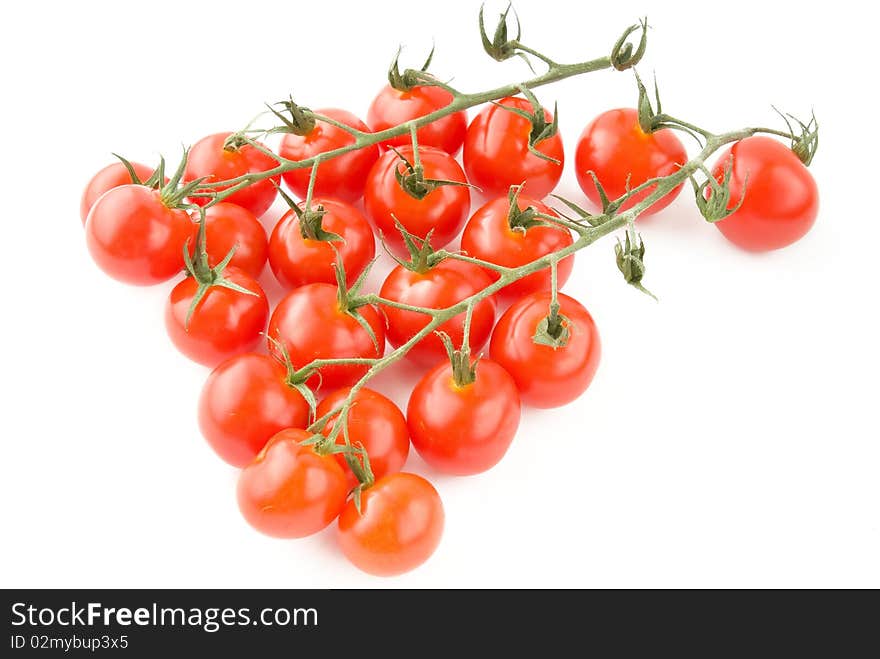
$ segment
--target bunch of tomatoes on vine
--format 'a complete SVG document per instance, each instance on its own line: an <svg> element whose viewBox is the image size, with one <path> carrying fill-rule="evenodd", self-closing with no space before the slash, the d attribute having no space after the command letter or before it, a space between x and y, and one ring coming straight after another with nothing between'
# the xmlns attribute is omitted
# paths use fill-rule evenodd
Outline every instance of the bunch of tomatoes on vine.
<svg viewBox="0 0 880 659"><path fill-rule="evenodd" d="M614 248L617 266L628 283L643 291L645 245L633 227L637 217L662 211L689 182L699 212L739 248L762 251L784 247L806 234L818 214L817 186L807 168L818 146L817 124L783 115L785 128L750 128L716 134L662 112L657 85L651 95L636 73L636 107L607 110L587 123L577 143L573 166L585 199L573 200L552 195L566 165L557 112L542 105L534 89L558 80L604 69L634 72L646 49L647 22L628 27L603 58L562 65L522 43L519 22L507 8L490 34L480 11L479 24L484 50L497 61L518 57L547 70L530 80L479 93L462 93L428 72L428 66L401 71L395 58L386 84L371 103L365 121L343 109L312 110L289 99L272 105L242 130L206 136L188 149L174 172L120 159L94 175L83 195L81 209L88 249L99 268L128 285L152 285L178 278L166 301L165 322L170 339L183 355L212 369L200 395L198 422L203 436L220 458L240 469L237 494L241 514L256 530L281 539L309 536L336 522L339 547L354 565L371 574L394 576L428 560L441 539L445 514L437 490L421 475L402 472L411 447L438 473L473 476L501 461L516 434L522 408L567 405L587 390L599 364L601 338L585 305L560 291L572 272L576 252L608 234L622 232ZM374 375L403 358L423 369L404 413L387 396L367 386ZM396 263L379 290L365 291L366 274L383 249ZM275 279L288 291L273 310L258 280L267 262ZM278 217L269 212L279 195L289 209ZM700 146L691 158L680 136Z"/></svg>

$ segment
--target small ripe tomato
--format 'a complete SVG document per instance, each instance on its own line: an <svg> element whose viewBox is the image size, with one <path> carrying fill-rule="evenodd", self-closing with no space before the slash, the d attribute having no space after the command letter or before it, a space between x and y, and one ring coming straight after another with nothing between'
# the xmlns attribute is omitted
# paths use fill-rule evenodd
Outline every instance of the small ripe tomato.
<svg viewBox="0 0 880 659"><path fill-rule="evenodd" d="M206 176L206 183L229 180L246 174L267 171L279 166L277 160L248 144L228 149L224 148L225 141L232 133L224 132L204 137L193 145L189 153L183 180L187 182ZM252 183L223 200L238 205L252 212L255 216L260 217L272 205L277 193L276 187L280 182L280 176L275 176ZM210 200L206 197L193 197L192 202L203 206ZM229 186L212 187L210 190L219 191Z"/></svg>
<svg viewBox="0 0 880 659"><path fill-rule="evenodd" d="M316 359L380 358L384 352L385 342L385 327L378 311L369 304L356 310L367 321L373 332L375 341L353 315L340 307L337 297L337 287L331 284L315 283L297 288L284 297L271 315L268 328L271 349L276 350L271 340L278 340L287 348L293 367L300 369ZM320 368L309 382L316 390L319 386L334 389L352 385L367 372L369 365L347 364L343 365L331 365Z"/></svg>
<svg viewBox="0 0 880 659"><path fill-rule="evenodd" d="M573 241L570 230L546 221L542 224L532 224L535 219L529 209L551 216L557 216L554 210L539 201L526 197L519 197L516 202L519 209L511 213L510 199L505 195L489 202L476 211L466 225L462 237L461 246L463 251L470 256L499 265L510 267L522 266L571 245ZM549 291L551 287L551 269L547 268L523 278L502 289L502 295L510 299L515 299L536 291ZM557 283L560 288L568 279L572 271L574 255L557 262ZM487 274L494 280L498 278L498 273L487 270Z"/></svg>
<svg viewBox="0 0 880 659"><path fill-rule="evenodd" d="M85 224L89 211L99 197L109 190L120 186L134 183L129 172L122 162L115 162L105 167L95 174L86 186L81 197L80 212L82 222ZM146 181L153 174L153 169L146 165L132 161L131 164L141 182Z"/></svg>
<svg viewBox="0 0 880 659"><path fill-rule="evenodd" d="M476 363L476 381L461 386L456 383L451 364L445 361L437 365L416 384L408 403L407 418L412 443L421 457L436 470L457 475L469 475L484 472L499 462L506 452L516 432L519 423L521 408L519 396L514 379L498 364L486 358Z"/></svg>
<svg viewBox="0 0 880 659"><path fill-rule="evenodd" d="M302 428L308 425L310 412L308 404L301 394L287 382L288 374L284 366L268 355L246 353L231 358L222 363L211 372L201 392L198 416L200 429L206 440L222 459L235 467L244 467L252 460L274 434L286 428L297 427Z"/></svg>
<svg viewBox="0 0 880 659"><path fill-rule="evenodd" d="M431 242L435 248L445 246L457 236L467 219L470 209L470 190L464 186L439 186L420 199L414 198L401 187L396 178L395 171L405 172L404 164L393 151L387 151L376 163L368 176L364 198L365 211L376 229L381 232L387 245L398 254L406 254L404 241L395 223L395 218L412 234L423 239L433 230ZM425 179L467 182L464 173L456 161L446 153L437 149L419 146L419 152ZM412 147L403 146L398 151L412 163L414 158Z"/></svg>
<svg viewBox="0 0 880 659"><path fill-rule="evenodd" d="M497 105L491 103L475 117L468 128L464 143L463 162L469 181L489 197L506 195L510 186L524 184L523 194L540 199L552 192L561 177L564 164L564 153L562 140L558 133L537 143L534 149L558 161L558 164L541 158L528 151L529 139L532 126L529 120ZM503 106L516 108L530 113L534 112L533 106L526 98L508 97L498 101ZM552 114L544 108L544 116L548 124L553 122Z"/></svg>
<svg viewBox="0 0 880 659"><path fill-rule="evenodd" d="M312 434L302 429L285 429L273 436L254 459L240 473L237 489L238 505L246 521L255 529L270 536L280 538L301 538L317 533L336 519L344 507L348 490L343 470L331 455L321 455L311 446L304 446L300 443L311 438Z"/></svg>
<svg viewBox="0 0 880 659"><path fill-rule="evenodd" d="M687 162L687 154L683 145L672 130L664 129L648 134L640 128L637 109L623 108L608 111L600 115L586 126L578 141L575 161L577 179L582 190L593 203L600 206L601 200L598 190L589 172L594 172L610 201L626 194L627 186L634 188L650 179L671 175ZM683 186L679 185L644 211L640 216L654 214L669 205L678 195ZM650 194L654 188L650 187L634 195L620 207L624 210L630 208Z"/></svg>
<svg viewBox="0 0 880 659"><path fill-rule="evenodd" d="M352 500L347 503L338 518L338 542L345 556L357 567L367 573L377 576L395 576L411 570L422 564L434 553L441 539L445 518L442 502L435 488L425 478L409 473L394 473L376 481L373 485L362 492L360 513Z"/></svg>
<svg viewBox="0 0 880 659"><path fill-rule="evenodd" d="M590 314L578 301L562 293L558 294L564 335L557 346L534 342L533 338L543 327L548 315L552 295L548 292L536 292L516 302L502 315L494 331L490 345L490 357L502 366L514 379L524 404L540 408L558 407L572 401L583 393L592 381L600 360L601 344L597 328Z"/></svg>
<svg viewBox="0 0 880 659"><path fill-rule="evenodd" d="M320 163L312 195L334 197L352 204L362 197L367 174L379 156L379 146L370 145ZM318 120L311 132L303 136L288 133L284 135L279 150L281 156L290 160L304 160L326 152L345 147L355 142L354 136L339 127ZM311 172L310 166L285 172L282 177L292 191L301 198L306 198ZM317 113L363 132L370 132L369 127L355 115L344 110L331 108L317 111Z"/></svg>
<svg viewBox="0 0 880 659"><path fill-rule="evenodd" d="M380 132L399 125L407 121L429 114L450 104L453 98L450 92L435 86L416 86L407 91L400 91L386 84L373 101L368 111L367 121L374 132ZM462 146L467 128L467 116L465 111L459 111L423 126L417 130L417 138L419 145L434 147L454 156ZM382 144L398 147L411 144L411 137L406 134L388 140Z"/></svg>
<svg viewBox="0 0 880 659"><path fill-rule="evenodd" d="M410 444L408 430L405 417L394 403L380 393L363 387L356 394L352 405L349 409L347 422L350 442L354 445L361 444L369 457L371 468L375 479L379 480L385 475L399 471L407 460ZM344 388L331 393L318 406L316 416L319 418L331 412L341 405L350 393L350 388ZM359 482L349 467L343 454L337 452L336 457L346 474L349 489L354 488ZM322 431L324 435L329 435L338 420L338 414L329 420ZM344 438L340 430L336 443L344 445Z"/></svg>
<svg viewBox="0 0 880 659"><path fill-rule="evenodd" d="M206 209L205 216L206 225L205 230L209 264L212 268L222 261L235 245L236 250L228 265L237 268L254 278L259 278L267 259L268 241L265 229L253 213L246 209L231 203L221 202Z"/></svg>
<svg viewBox="0 0 880 659"><path fill-rule="evenodd" d="M184 269L183 248L192 237L194 225L187 213L182 210L165 206L160 192L141 185L130 184L113 188L98 199L89 213L85 229L87 246L97 265L107 274L117 280L134 285L150 285L166 281Z"/></svg>
<svg viewBox="0 0 880 659"><path fill-rule="evenodd" d="M790 148L774 139L764 136L753 136L736 143L721 156L713 171L714 175L720 182L723 178L725 165L732 160L732 171L730 182L731 199L728 208L735 208L745 194L742 205L731 215L715 224L726 238L743 249L754 251L766 251L781 248L791 244L803 237L814 224L819 208L818 190L812 175Z"/></svg>
<svg viewBox="0 0 880 659"><path fill-rule="evenodd" d="M199 282L193 277L188 277L175 286L169 296L165 310L165 323L169 336L176 347L185 355L194 361L212 368L229 357L254 349L260 341L269 315L269 305L265 294L257 281L247 274L233 267L228 267L223 272L223 279L255 293L250 295L219 285L210 286L186 322L195 296L199 289Z"/></svg>
<svg viewBox="0 0 880 659"><path fill-rule="evenodd" d="M477 293L491 284L492 280L481 267L467 262L446 258L424 272L416 272L399 265L390 272L381 289L380 296L385 299L413 306L437 309L447 308ZM387 337L392 346L399 347L408 341L427 325L431 319L428 315L383 305L382 310L387 318ZM494 297L488 297L476 304L473 311L469 339L469 343L472 353L477 353L485 344L491 333L495 318L496 304ZM422 365L429 366L446 357L446 350L438 335L432 332L410 349L406 357ZM454 346L459 347L464 339L463 329L466 315L462 312L441 325L438 330L448 334Z"/></svg>
<svg viewBox="0 0 880 659"><path fill-rule="evenodd" d="M311 283L336 283L334 265L340 257L349 282L354 282L375 256L375 239L369 222L356 208L347 203L327 198L317 198L312 203L313 210L321 206L325 212L320 221L322 231L339 235L343 241L306 237L310 230L314 233L315 227L309 227L304 231L300 220L294 210L288 211L279 221L272 232L269 243L269 264L276 278L286 288L294 288Z"/></svg>

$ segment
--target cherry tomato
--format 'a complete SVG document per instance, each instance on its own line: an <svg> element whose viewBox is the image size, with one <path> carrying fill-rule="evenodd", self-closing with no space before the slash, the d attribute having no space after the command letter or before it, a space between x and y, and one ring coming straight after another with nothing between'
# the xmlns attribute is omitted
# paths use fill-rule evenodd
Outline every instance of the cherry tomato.
<svg viewBox="0 0 880 659"><path fill-rule="evenodd" d="M328 241L303 237L300 220L293 210L288 211L275 226L269 241L269 264L276 278L286 288L294 288L311 283L335 283L334 265L340 257L349 282L353 282L363 271L375 256L375 240L369 222L356 208L344 202L318 197L312 201L312 209L322 206L326 212L321 219L321 227L324 231L337 234L343 241Z"/></svg>
<svg viewBox="0 0 880 659"><path fill-rule="evenodd" d="M175 286L168 298L165 310L165 322L168 333L175 346L187 357L206 366L213 367L229 357L254 349L259 343L269 315L269 305L265 294L256 280L236 268L228 267L223 272L224 279L255 293L250 295L222 286L211 286L195 308L187 324L186 319L200 285L194 277L188 277Z"/></svg>
<svg viewBox="0 0 880 659"><path fill-rule="evenodd" d="M476 265L447 257L422 274L398 265L391 271L382 286L380 296L386 299L413 306L437 309L447 308L477 293L491 284L492 280L483 269ZM382 309L387 319L387 337L392 346L399 348L427 325L431 319L428 315L383 305ZM496 303L493 297L488 297L476 304L473 311L469 339L470 350L475 354L484 346L490 335L495 318ZM415 362L429 367L447 356L441 339L432 332L410 349L406 356ZM460 346L464 337L463 331L466 314L462 312L441 325L438 330L447 333L456 347Z"/></svg>
<svg viewBox="0 0 880 659"><path fill-rule="evenodd" d="M519 267L573 244L570 231L562 226L550 224L529 226L510 226L510 203L506 195L487 203L475 212L465 227L461 243L462 251L473 257L507 267ZM516 281L503 289L502 294L506 297L514 299L538 290L551 290L551 269L547 268ZM523 211L529 208L550 216L557 216L553 209L534 199L519 196L517 205ZM559 288L569 279L573 265L573 255L557 262L557 281ZM498 278L497 272L486 270L493 280Z"/></svg>
<svg viewBox="0 0 880 659"><path fill-rule="evenodd" d="M236 249L229 265L237 268L254 278L259 278L267 259L268 241L265 229L253 213L246 209L231 203L221 202L205 210L205 230L209 264L212 268L222 261L235 245Z"/></svg>
<svg viewBox="0 0 880 659"><path fill-rule="evenodd" d="M754 251L766 251L788 246L803 237L814 224L819 208L818 190L812 175L790 148L774 139L764 136L753 136L736 143L721 156L713 171L719 182L723 177L725 165L732 160L732 174L730 180L731 199L728 208L734 208L739 203L745 188L745 197L741 207L731 215L715 224L726 238L743 249Z"/></svg>
<svg viewBox="0 0 880 659"><path fill-rule="evenodd" d="M442 502L435 488L425 478L409 473L394 473L376 481L372 486L364 490L361 497L361 511L358 511L353 500L347 503L338 518L338 542L345 556L359 569L376 576L393 576L412 570L423 563L434 553L441 539L445 518Z"/></svg>
<svg viewBox="0 0 880 659"><path fill-rule="evenodd" d="M349 439L353 445L360 443L367 452L374 477L377 480L388 474L399 471L403 466L408 456L410 444L406 420L399 408L390 400L380 393L364 387L357 392L348 413L348 427ZM319 418L331 412L342 404L350 392L350 388L344 388L331 393L318 406L316 414ZM346 474L350 490L359 482L348 466L343 454L337 452L336 457ZM331 418L322 431L325 435L329 435L338 419L338 415ZM336 440L338 444L344 444L344 438L341 431Z"/></svg>
<svg viewBox="0 0 880 659"><path fill-rule="evenodd" d="M489 197L506 195L510 186L524 184L523 194L540 199L552 192L561 177L564 163L564 154L562 141L559 133L535 144L536 150L558 161L558 164L541 158L528 151L529 138L532 127L527 119L491 103L475 117L468 128L464 144L463 162L469 181ZM526 98L508 97L498 101L501 105L520 109L530 113L534 111L531 104ZM549 124L553 119L552 114L544 108L545 119Z"/></svg>
<svg viewBox="0 0 880 659"><path fill-rule="evenodd" d="M640 127L637 110L628 108L607 111L596 118L586 126L579 139L575 159L577 179L582 190L594 204L601 205L600 195L589 172L593 171L611 201L626 193L627 187L634 188L650 179L667 176L678 170L688 160L684 146L672 130L666 128L647 135ZM683 186L679 185L639 215L645 216L658 212L670 204L678 195ZM654 188L650 187L632 197L620 207L625 210L647 197Z"/></svg>
<svg viewBox="0 0 880 659"><path fill-rule="evenodd" d="M89 211L100 196L112 188L134 183L127 169L122 162L115 162L105 167L95 174L86 187L81 198L80 210L81 220L85 224ZM140 181L146 181L152 175L153 169L146 165L135 162L130 162Z"/></svg>
<svg viewBox="0 0 880 659"><path fill-rule="evenodd" d="M375 133L400 125L405 122L428 114L449 105L453 99L451 93L436 86L417 86L407 91L399 91L387 84L374 99L368 111L367 121ZM417 130L417 138L419 145L435 147L453 156L458 152L464 140L467 127L467 116L465 111L459 111L425 125ZM383 145L402 146L411 144L411 139L408 133L385 141Z"/></svg>
<svg viewBox="0 0 880 659"><path fill-rule="evenodd" d="M330 196L352 204L362 197L367 174L379 156L379 147L373 144L320 163L313 191L314 196ZM355 143L355 137L339 127L317 120L315 128L304 137L289 133L284 135L279 150L280 156L292 160L303 160ZM310 167L287 171L282 177L293 192L302 198L306 197L311 171ZM363 132L370 132L369 127L354 115L344 110L330 108L316 112Z"/></svg>
<svg viewBox="0 0 880 659"><path fill-rule="evenodd" d="M566 340L557 347L536 343L533 338L548 315L552 295L544 291L534 293L513 304L500 318L493 334L490 346L490 356L514 378L524 404L540 408L558 407L572 401L583 393L592 381L600 360L601 346L598 330L589 312L575 299L559 292L558 297Z"/></svg>
<svg viewBox="0 0 880 659"><path fill-rule="evenodd" d="M452 366L446 360L437 365L416 384L408 404L407 417L411 440L419 455L430 465L439 471L459 475L469 475L483 472L497 464L506 452L518 427L521 409L519 395L514 380L499 364L487 359L481 359L476 366L476 380L463 386L457 385L453 377Z"/></svg>
<svg viewBox="0 0 880 659"><path fill-rule="evenodd" d="M404 165L393 151L387 151L376 163L368 176L364 198L365 211L377 230L381 232L387 245L398 254L406 254L404 242L395 224L394 217L411 233L420 238L425 238L429 231L433 230L431 242L435 248L443 247L456 237L467 219L470 209L470 190L463 186L445 186L437 187L420 200L409 195L399 184L395 175L396 170L404 172ZM420 146L419 152L426 179L466 182L464 173L456 161L443 151ZM414 158L412 146L399 148L400 153L412 163Z"/></svg>
<svg viewBox="0 0 880 659"><path fill-rule="evenodd" d="M319 455L312 446L304 446L300 443L312 437L312 433L299 429L285 429L273 436L254 459L240 474L237 489L237 496L239 507L246 521L257 530L270 536L281 538L299 538L314 534L329 525L339 514L345 504L348 489L343 471L331 455Z"/></svg>
<svg viewBox="0 0 880 659"><path fill-rule="evenodd" d="M378 311L368 304L357 310L372 329L376 342L354 316L340 309L337 299L337 287L329 284L316 283L303 286L292 291L278 304L269 321L268 336L285 344L294 368L301 368L316 359L378 358L384 353L385 339L385 328ZM367 372L369 365L330 365L319 369L309 383L315 390L320 386L333 389L351 385ZM275 349L270 342L270 348Z"/></svg>
<svg viewBox="0 0 880 659"><path fill-rule="evenodd" d="M144 186L131 184L113 188L98 199L89 213L85 229L87 246L97 265L107 274L117 280L134 285L149 285L166 281L184 269L183 248L193 235L194 225L184 210L169 208L164 204L160 193Z"/></svg>
<svg viewBox="0 0 880 659"><path fill-rule="evenodd" d="M206 183L229 180L250 173L257 173L275 168L279 164L276 159L247 144L234 148L224 149L224 143L231 133L227 132L210 135L203 138L194 144L190 150L183 180L187 182L207 176ZM236 204L252 212L255 216L260 217L272 205L277 193L276 187L280 182L280 176L274 176L251 184L227 197L224 201ZM206 197L194 197L191 201L204 206L210 200ZM224 190L227 186L211 188L215 191Z"/></svg>
<svg viewBox="0 0 880 659"><path fill-rule="evenodd" d="M198 417L201 431L207 441L220 457L233 466L242 467L248 464L274 434L285 428L307 426L309 422L309 407L302 395L287 383L287 369L270 356L245 352L222 363L211 372L201 392Z"/></svg>

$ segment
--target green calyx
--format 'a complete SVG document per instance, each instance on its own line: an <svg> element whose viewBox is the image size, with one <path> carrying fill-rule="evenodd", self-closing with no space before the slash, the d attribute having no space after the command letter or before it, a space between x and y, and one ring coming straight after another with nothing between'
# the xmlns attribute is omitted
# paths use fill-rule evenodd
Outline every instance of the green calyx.
<svg viewBox="0 0 880 659"><path fill-rule="evenodd" d="M445 186L475 187L465 182L425 178L424 169L419 160L417 143L413 142L414 156L412 163L394 147L389 147L401 161L395 169L395 177L400 187L409 195L417 200L421 200L436 189Z"/></svg>
<svg viewBox="0 0 880 659"><path fill-rule="evenodd" d="M478 364L480 358L479 356L472 361L468 342L466 337L461 348L456 349L447 333L438 330L436 333L442 341L445 348L452 367L453 380L457 387L465 387L475 382Z"/></svg>
<svg viewBox="0 0 880 659"><path fill-rule="evenodd" d="M323 230L323 219L327 211L320 205L312 209L309 199L304 208L297 203L279 186L275 184L278 193L289 207L297 216L300 232L303 239L309 240L331 242L345 242L341 235Z"/></svg>
<svg viewBox="0 0 880 659"><path fill-rule="evenodd" d="M402 92L408 91L422 83L421 77L427 74L427 70L431 63L436 48L432 46L430 53L421 68L417 70L406 69L402 74L399 69L399 58L403 47L399 47L393 59L388 71L388 78L390 86L395 89Z"/></svg>
<svg viewBox="0 0 880 659"><path fill-rule="evenodd" d="M337 251L337 257L333 267L337 284L337 301L339 309L356 320L369 336L378 355L380 351L378 340L372 327L359 311L361 307L365 306L369 303L359 295L375 259L369 264L350 287L347 284L347 278L342 260Z"/></svg>
<svg viewBox="0 0 880 659"><path fill-rule="evenodd" d="M181 185L181 181L186 167L189 149L185 149L180 162L172 177L165 183L165 159L161 156L159 165L147 181L142 185L158 190L163 205L172 209L193 209L197 206L183 201L198 188L207 177L202 177ZM123 158L117 155L129 171L135 181L136 176L130 163Z"/></svg>
<svg viewBox="0 0 880 659"><path fill-rule="evenodd" d="M267 339L273 348L272 356L284 366L287 374L285 380L286 385L298 391L309 407L310 413L310 421L314 420L317 407L317 400L312 390L306 383L313 373L313 369L307 367L297 370L293 365L289 353L284 342L267 334Z"/></svg>
<svg viewBox="0 0 880 659"><path fill-rule="evenodd" d="M797 157L802 161L805 166L810 166L818 148L818 135L819 125L814 113L811 116L810 120L806 123L790 114L784 114L774 107L774 109L785 121L791 135L791 148ZM795 131L792 122L797 125L798 132Z"/></svg>
<svg viewBox="0 0 880 659"><path fill-rule="evenodd" d="M524 209L520 207L518 199L524 184L510 186L508 194L509 209L507 218L510 229L524 233L530 228L538 226L550 226L550 224L540 218L538 210L534 206L529 206Z"/></svg>
<svg viewBox="0 0 880 659"><path fill-rule="evenodd" d="M614 45L610 56L610 60L613 67L619 71L621 71L631 68L640 62L646 50L647 40L647 28L648 30L647 18L644 18L637 24L628 27ZM636 31L641 31L639 43L636 47L629 41L629 37Z"/></svg>
<svg viewBox="0 0 880 659"><path fill-rule="evenodd" d="M150 177L145 180L141 180L131 162L119 154L113 153L112 155L118 159L126 169L131 179L134 184L141 185L157 190L161 188L164 184L164 171L165 163L164 158L160 156L160 160L159 165L155 168Z"/></svg>
<svg viewBox="0 0 880 659"><path fill-rule="evenodd" d="M748 183L748 174L745 179L739 202L733 208L729 208L731 197L730 182L732 174L732 157L725 162L723 175L720 183L709 171L704 169L707 178L699 185L693 176L689 177L694 190L696 204L702 216L709 222L713 223L722 220L736 212L742 205L745 199L746 188Z"/></svg>
<svg viewBox="0 0 880 659"><path fill-rule="evenodd" d="M308 135L314 130L316 123L314 116L309 108L296 104L290 95L289 99L271 104L266 104L267 109L280 121L282 125L271 128L267 133L287 133L302 136ZM280 110L275 108L280 106Z"/></svg>
<svg viewBox="0 0 880 659"><path fill-rule="evenodd" d="M209 264L206 248L205 210L200 208L199 230L197 236L195 250L195 257L190 254L188 242L184 247L183 254L186 272L199 284L187 313L185 321L185 328L188 328L191 319L199 304L212 287L224 287L247 295L258 296L258 293L247 289L225 278L222 274L234 255L236 249L235 245L218 265L212 268Z"/></svg>
<svg viewBox="0 0 880 659"><path fill-rule="evenodd" d="M625 239L625 244L621 244L619 238L615 246L616 263L626 282L638 290L657 300L656 296L648 290L641 284L645 271L644 259L645 249L641 236L637 236L632 229L628 228Z"/></svg>
<svg viewBox="0 0 880 659"><path fill-rule="evenodd" d="M519 88L532 107L532 112L493 101L493 104L502 109L513 113L529 121L531 127L529 135L528 151L537 157L555 164L560 165L560 161L540 151L536 148L539 143L558 134L558 109L555 104L551 122L547 122L544 109L534 94L528 87L521 85Z"/></svg>
<svg viewBox="0 0 880 659"><path fill-rule="evenodd" d="M443 258L431 247L431 238L433 234L433 229L423 238L415 235L408 231L398 219L392 215L396 227L401 235L410 256L409 260L403 260L386 247L384 237L380 235L383 246L394 261L404 268L415 273L424 274Z"/></svg>
<svg viewBox="0 0 880 659"><path fill-rule="evenodd" d="M555 299L550 305L548 315L540 321L532 338L533 342L539 345L544 345L553 348L554 350L566 346L571 336L570 327L570 320L560 313L560 305Z"/></svg>

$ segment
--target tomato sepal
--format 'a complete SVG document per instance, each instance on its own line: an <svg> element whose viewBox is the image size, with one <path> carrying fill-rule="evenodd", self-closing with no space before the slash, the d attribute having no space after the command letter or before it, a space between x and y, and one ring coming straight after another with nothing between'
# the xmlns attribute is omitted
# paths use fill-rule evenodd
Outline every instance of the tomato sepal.
<svg viewBox="0 0 880 659"><path fill-rule="evenodd" d="M646 50L647 40L647 18L641 19L638 24L635 24L627 28L612 48L610 59L612 66L619 71L623 71L633 67L640 62ZM640 39L638 44L635 48L628 40L631 34L640 30L641 32Z"/></svg>
<svg viewBox="0 0 880 659"><path fill-rule="evenodd" d="M529 152L539 158L557 165L562 165L559 160L540 151L536 148L539 143L558 134L558 104L554 102L553 120L548 123L546 119L544 109L532 91L524 85L519 85L520 90L532 106L531 112L492 100L492 104L500 108L523 118L529 122L531 127L527 147Z"/></svg>
<svg viewBox="0 0 880 659"><path fill-rule="evenodd" d="M625 242L623 245L618 237L615 247L616 263L626 282L641 292L657 300L659 299L641 284L645 271L644 259L645 247L641 235L638 235L629 227L626 232Z"/></svg>

